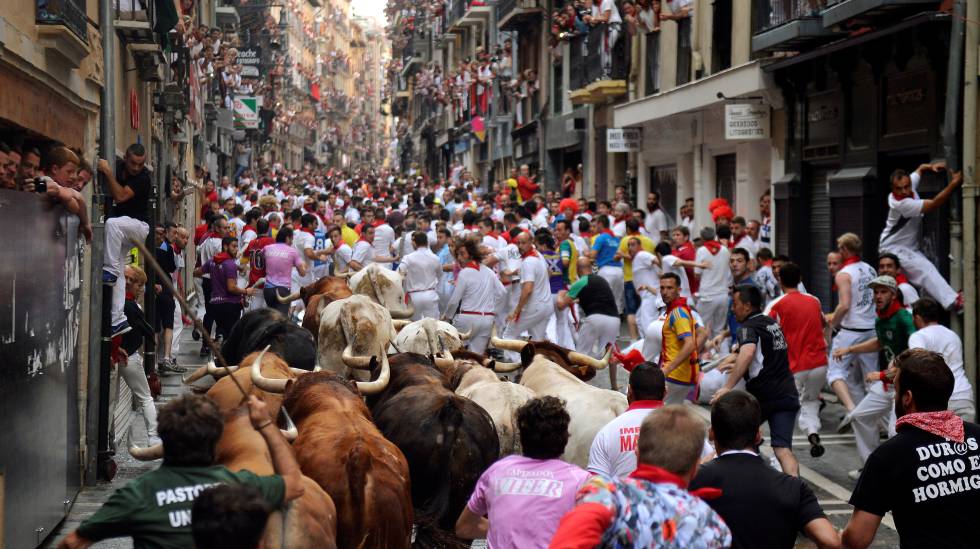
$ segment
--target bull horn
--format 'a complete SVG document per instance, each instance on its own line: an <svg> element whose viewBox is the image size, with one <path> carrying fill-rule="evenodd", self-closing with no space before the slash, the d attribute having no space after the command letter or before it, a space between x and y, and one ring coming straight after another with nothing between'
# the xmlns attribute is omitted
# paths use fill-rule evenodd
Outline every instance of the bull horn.
<svg viewBox="0 0 980 549"><path fill-rule="evenodd" d="M465 332L458 332L459 338L463 341L469 340L472 335L473 330L471 328L469 331Z"/></svg>
<svg viewBox="0 0 980 549"><path fill-rule="evenodd" d="M507 373L515 371L521 368L522 363L518 362L503 362L495 361L493 365L493 370L498 373Z"/></svg>
<svg viewBox="0 0 980 549"><path fill-rule="evenodd" d="M157 444L143 448L132 446L128 449L130 454L134 459L141 461L151 461L163 458L163 446L162 442Z"/></svg>
<svg viewBox="0 0 980 549"><path fill-rule="evenodd" d="M264 277L260 277L253 285L253 287L264 287L266 282L266 278Z"/></svg>
<svg viewBox="0 0 980 549"><path fill-rule="evenodd" d="M295 368L291 367L290 369L292 373L298 376L299 375L310 373L310 372L311 371L298 368Z"/></svg>
<svg viewBox="0 0 980 549"><path fill-rule="evenodd" d="M279 296L277 292L277 298L280 304L289 304L293 301L300 299L301 293L298 291L285 296Z"/></svg>
<svg viewBox="0 0 980 549"><path fill-rule="evenodd" d="M386 388L390 379L390 367L385 349L379 345L379 351L381 363L381 371L377 380L366 382L356 382L357 388L362 395L370 395L379 393Z"/></svg>
<svg viewBox="0 0 980 549"><path fill-rule="evenodd" d="M455 365L455 360L448 350L443 352L443 356L433 355L433 361L437 366L445 368L451 367Z"/></svg>
<svg viewBox="0 0 980 549"><path fill-rule="evenodd" d="M215 360L211 359L206 366L208 375L209 374L216 379L233 373L239 369L239 366L230 366L226 368L216 366L214 361Z"/></svg>
<svg viewBox="0 0 980 549"><path fill-rule="evenodd" d="M361 369L365 369L370 367L370 357L364 357L354 356L352 353L352 347L349 343L344 349L342 353L342 360L346 366Z"/></svg>
<svg viewBox="0 0 980 549"><path fill-rule="evenodd" d="M522 351L527 342L522 340L516 340L502 339L497 337L496 325L494 324L491 328L491 334L490 343L493 347L501 349L514 351L518 352Z"/></svg>
<svg viewBox="0 0 980 549"><path fill-rule="evenodd" d="M392 322L394 328L397 332L399 331L411 323L413 321L401 319L393 319Z"/></svg>
<svg viewBox="0 0 980 549"><path fill-rule="evenodd" d="M280 429L283 436L287 441L291 442L295 441L298 436L298 429L294 426L289 429Z"/></svg>
<svg viewBox="0 0 980 549"><path fill-rule="evenodd" d="M572 363L585 366L591 366L597 370L601 370L608 367L611 350L611 345L610 347L610 351L600 360L578 352L572 351L568 352L568 358Z"/></svg>
<svg viewBox="0 0 980 549"><path fill-rule="evenodd" d="M409 319L414 315L415 311L414 304L408 302L403 308L399 309L389 309L391 315L393 319Z"/></svg>
<svg viewBox="0 0 980 549"><path fill-rule="evenodd" d="M254 386L264 391L271 393L284 393L290 379L274 379L264 377L261 372L261 365L264 354L268 351L271 346L267 345L260 353L258 357L253 362L251 366L251 380Z"/></svg>
<svg viewBox="0 0 980 549"><path fill-rule="evenodd" d="M189 374L182 377L182 383L188 385L193 383L202 378L209 373L208 370L208 366L201 366Z"/></svg>
<svg viewBox="0 0 980 549"><path fill-rule="evenodd" d="M337 276L336 277L348 279L355 275L358 271L349 270L344 272L336 273L335 271L334 276Z"/></svg>

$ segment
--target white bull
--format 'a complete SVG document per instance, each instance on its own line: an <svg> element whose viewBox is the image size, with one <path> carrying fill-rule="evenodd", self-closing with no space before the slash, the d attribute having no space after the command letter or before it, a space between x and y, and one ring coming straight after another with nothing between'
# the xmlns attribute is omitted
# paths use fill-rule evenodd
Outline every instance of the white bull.
<svg viewBox="0 0 980 549"><path fill-rule="evenodd" d="M386 309L364 295L354 295L347 298L332 302L323 309L320 319L317 346L317 362L320 369L331 371L345 378L365 379L364 371L354 376L351 368L363 370L370 368L371 358L384 353L395 336L395 332L391 317Z"/></svg>
<svg viewBox="0 0 980 549"><path fill-rule="evenodd" d="M563 399L571 419L569 430L571 436L561 459L585 468L589 460L589 453L593 440L600 429L627 409L628 405L626 397L621 393L592 386L576 377L569 371L541 355L536 355L530 365L523 372L520 384L539 396L549 395Z"/></svg>
<svg viewBox="0 0 980 549"><path fill-rule="evenodd" d="M414 313L414 307L410 304L405 303L405 295L402 282L402 275L395 271L383 268L377 264L373 263L351 276L348 281L350 287L354 294L366 296L388 310L392 318L405 319L410 318Z"/></svg>
<svg viewBox="0 0 980 549"><path fill-rule="evenodd" d="M489 367L469 359L456 361L452 382L456 394L470 399L486 410L492 419L498 436L501 456L520 453L520 441L516 421L516 410L535 396L534 392L524 386L499 379L497 373L503 373L521 366L518 362L511 366L499 363L495 365L490 361Z"/></svg>
<svg viewBox="0 0 980 549"><path fill-rule="evenodd" d="M411 352L435 357L441 366L451 366L451 363L443 363L443 360L452 360L452 353L460 349L470 334L469 332L461 333L451 324L431 318L424 318L401 326L402 321L394 322L398 333L393 342L394 347L400 352Z"/></svg>

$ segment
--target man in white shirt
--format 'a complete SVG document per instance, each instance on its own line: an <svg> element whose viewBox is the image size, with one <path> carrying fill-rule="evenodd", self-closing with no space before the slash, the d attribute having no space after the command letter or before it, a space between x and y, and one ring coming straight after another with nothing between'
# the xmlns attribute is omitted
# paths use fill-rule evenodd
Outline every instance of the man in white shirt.
<svg viewBox="0 0 980 549"><path fill-rule="evenodd" d="M901 271L901 263L899 258L893 253L886 252L879 255L878 270L878 274L892 276L896 280L903 305L911 312L913 304L919 300L919 294L915 287L910 284L907 277Z"/></svg>
<svg viewBox="0 0 980 549"><path fill-rule="evenodd" d="M750 254L750 258L754 259L757 252L756 244L748 233L745 219L739 215L732 219L730 226L732 233L733 248L743 248Z"/></svg>
<svg viewBox="0 0 980 549"><path fill-rule="evenodd" d="M672 254L672 249L666 241L661 241L656 247L655 251L661 266L662 273L674 273L679 277L681 282L680 289L680 296L685 298L689 301L693 299L691 290L685 267L705 269L711 269L711 264L684 260Z"/></svg>
<svg viewBox="0 0 980 549"><path fill-rule="evenodd" d="M614 0L602 0L597 7L593 4L593 12L590 23L597 24L605 23L606 27L605 34L602 45L600 47L603 78L607 79L611 77L612 67L612 55L613 49L619 37L622 20L618 9Z"/></svg>
<svg viewBox="0 0 980 549"><path fill-rule="evenodd" d="M332 226L329 231L328 236L331 242L331 256L333 267L333 275L336 276L349 270L349 263L352 259L353 249L343 240L342 229L338 226Z"/></svg>
<svg viewBox="0 0 980 549"><path fill-rule="evenodd" d="M554 309L546 263L536 251L530 233L523 232L516 237L517 247L521 254L520 279L520 292L517 305L509 315L503 337L507 339L517 339L525 332L529 333L532 340L545 340L549 317L553 314ZM517 357L512 355L511 361L517 361Z"/></svg>
<svg viewBox="0 0 980 549"><path fill-rule="evenodd" d="M421 232L410 233L406 232L405 237L411 236L415 250L402 258L398 271L403 277L403 287L414 308L412 321L424 318L439 318L439 297L436 291L442 272L442 266L438 257L429 249L426 235Z"/></svg>
<svg viewBox="0 0 980 549"><path fill-rule="evenodd" d="M293 246L299 253L301 259L305 266L306 275L300 275L294 269L293 276L294 287L292 291L298 291L299 287L306 286L314 281L313 268L314 261L323 261L328 255L326 250L315 251L315 237L314 232L317 222L316 216L306 213L301 218L301 225L299 229L294 232L293 241Z"/></svg>
<svg viewBox="0 0 980 549"><path fill-rule="evenodd" d="M663 304L659 294L659 280L661 272L659 262L656 256L644 250L641 241L637 238L629 238L628 243L628 249L632 259L632 269L634 288L640 297L641 303L636 315L637 326L641 334L645 333L646 328L657 318L659 309Z"/></svg>
<svg viewBox="0 0 980 549"><path fill-rule="evenodd" d="M373 245L375 253L375 257L380 261L384 258L391 258L393 254L392 251L395 238L395 234L393 229L386 221L386 217L384 209L380 207L375 210L375 218L380 224L376 225L374 233ZM390 270L393 266L389 259L388 261L379 263L380 266Z"/></svg>
<svg viewBox="0 0 980 549"><path fill-rule="evenodd" d="M962 172L952 172L949 184L932 199L921 199L916 190L925 171L939 172L947 170L944 163L922 164L911 175L900 169L893 172L890 179L892 192L888 196L888 213L885 227L879 240L879 252L892 252L898 257L912 283L934 298L947 310L962 311L962 296L956 292L942 276L936 265L920 252L923 215L939 209L962 183Z"/></svg>
<svg viewBox="0 0 980 549"><path fill-rule="evenodd" d="M487 247L494 251L498 250L508 244L503 239L494 234L494 223L492 219L485 217L480 220L478 225L480 234L482 235L482 245Z"/></svg>
<svg viewBox="0 0 980 549"><path fill-rule="evenodd" d="M943 312L941 306L933 299L924 296L913 305L913 321L917 330L909 337L908 344L909 348L921 348L941 354L954 377L954 388L948 404L949 409L965 421L974 423L976 415L973 388L965 373L963 364L962 343L958 335L948 328L939 324Z"/></svg>
<svg viewBox="0 0 980 549"><path fill-rule="evenodd" d="M702 316L712 338L718 335L726 327L729 304L728 292L733 283L731 271L729 267L730 255L728 248L716 240L715 230L710 227L705 227L700 234L702 242L696 253L696 262L709 264L709 269L695 269L695 273L699 278L700 285L697 300L697 309Z"/></svg>
<svg viewBox="0 0 980 549"><path fill-rule="evenodd" d="M648 192L647 205L647 214L644 220L644 226L648 235L655 244L666 239L669 231L668 220L666 214L660 205L660 197L659 193L655 191Z"/></svg>
<svg viewBox="0 0 980 549"><path fill-rule="evenodd" d="M375 234L375 228L369 225L362 228L361 238L355 244L352 251L352 256L349 265L351 270L355 271L359 271L372 263L375 257L375 251L373 246L373 242Z"/></svg>

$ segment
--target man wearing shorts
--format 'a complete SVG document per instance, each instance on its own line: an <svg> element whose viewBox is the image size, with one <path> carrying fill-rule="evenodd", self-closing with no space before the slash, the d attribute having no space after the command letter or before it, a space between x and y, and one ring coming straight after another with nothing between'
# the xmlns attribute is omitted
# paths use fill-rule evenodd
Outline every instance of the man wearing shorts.
<svg viewBox="0 0 980 549"><path fill-rule="evenodd" d="M752 285L739 285L733 289L733 311L739 323L737 337L739 346L736 361L729 374L725 386L718 390L712 400L712 404L734 388L739 379L746 379L745 389L759 401L763 420L769 423L771 445L784 473L798 477L798 463L792 451L792 438L796 416L800 408L799 396L789 363L787 342L778 322L761 311L763 298L760 290Z"/></svg>

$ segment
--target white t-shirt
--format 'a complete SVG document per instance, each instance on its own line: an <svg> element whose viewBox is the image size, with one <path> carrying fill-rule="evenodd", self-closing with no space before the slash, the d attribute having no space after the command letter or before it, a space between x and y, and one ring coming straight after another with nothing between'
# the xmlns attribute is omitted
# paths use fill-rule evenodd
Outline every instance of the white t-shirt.
<svg viewBox="0 0 980 549"><path fill-rule="evenodd" d="M602 15L607 11L611 11L609 23L621 23L622 19L614 0L602 0L602 1L598 9L597 15Z"/></svg>
<svg viewBox="0 0 980 549"><path fill-rule="evenodd" d="M446 315L456 312L457 305L460 311L477 312L494 312L499 298L504 295L505 289L495 274L486 266L481 264L478 269L468 268L461 269L456 281L455 287L447 303Z"/></svg>
<svg viewBox="0 0 980 549"><path fill-rule="evenodd" d="M660 268L656 261L655 255L641 249L632 260L632 269L634 285L637 289L643 286L648 286L654 288L659 289L659 282ZM650 294L645 291L639 294L643 298L650 296Z"/></svg>
<svg viewBox="0 0 980 549"><path fill-rule="evenodd" d="M873 291L868 284L877 276L875 271L868 263L860 262L845 265L839 272L849 274L851 287L851 305L841 322L841 327L853 329L873 329L876 316Z"/></svg>
<svg viewBox="0 0 980 549"><path fill-rule="evenodd" d="M680 277L681 283L680 296L689 300L693 298L691 291L689 282L686 271L685 269L677 264L681 259L673 255L666 255L661 257L662 269L663 273L668 273L668 272L676 274Z"/></svg>
<svg viewBox="0 0 980 549"><path fill-rule="evenodd" d="M442 271L442 266L439 258L426 247L422 247L403 257L397 271L402 274L405 292L414 292L426 290L435 290L441 277Z"/></svg>
<svg viewBox="0 0 980 549"><path fill-rule="evenodd" d="M700 276L699 296L711 296L726 295L733 281L730 269L730 252L724 245L714 254L707 248L703 246L696 251L696 262L710 264L710 268L706 269L695 268L695 273Z"/></svg>
<svg viewBox="0 0 980 549"><path fill-rule="evenodd" d="M348 265L352 258L353 249L347 244L342 242L341 246L335 249L332 255L332 260L334 264L334 272L335 274L349 270L349 266Z"/></svg>
<svg viewBox="0 0 980 549"><path fill-rule="evenodd" d="M750 257L754 259L757 251L757 246L754 240L747 234L745 234L734 244L733 248L743 248L749 253Z"/></svg>
<svg viewBox="0 0 980 549"><path fill-rule="evenodd" d="M954 388L950 400L966 400L973 401L973 388L965 373L962 355L962 342L956 333L940 324L926 326L915 332L908 339L908 348L920 348L941 354L954 376Z"/></svg>
<svg viewBox="0 0 980 549"><path fill-rule="evenodd" d="M539 255L529 255L521 260L520 275L520 283L533 282L533 290L529 299L526 305L527 307L552 305L552 297L550 287L550 283L545 262Z"/></svg>
<svg viewBox="0 0 980 549"><path fill-rule="evenodd" d="M362 268L366 268L372 263L375 256L375 251L371 244L360 239L353 247L351 261L356 261L361 264Z"/></svg>
<svg viewBox="0 0 980 549"><path fill-rule="evenodd" d="M666 214L660 207L653 212L648 214L644 220L644 226L654 244L658 244L661 239L661 231L668 232L669 230Z"/></svg>
<svg viewBox="0 0 980 549"><path fill-rule="evenodd" d="M300 276L295 272L294 278L302 284L312 282L313 275L312 271L313 267L313 260L306 257L305 249L314 249L315 243L315 239L314 235L300 230L294 231L293 242L293 246L299 253L300 258L306 267L306 276Z"/></svg>
<svg viewBox="0 0 980 549"><path fill-rule="evenodd" d="M395 240L395 234L393 229L386 222L375 227L375 234L373 242L375 257L391 257L391 249ZM379 265L388 269L392 268L392 263L379 263Z"/></svg>
<svg viewBox="0 0 980 549"><path fill-rule="evenodd" d="M903 282L898 285L900 291L901 291L905 308L911 312L911 307L919 298L919 293L909 282Z"/></svg>
<svg viewBox="0 0 980 549"><path fill-rule="evenodd" d="M604 426L596 435L591 446L587 471L610 478L622 478L632 473L637 468L637 457L635 452L642 422L648 414L661 405L656 401L634 401L627 410ZM702 451L702 459L711 456L714 451L706 439Z"/></svg>
<svg viewBox="0 0 980 549"><path fill-rule="evenodd" d="M901 200L896 199L893 193L889 193L888 198L889 209L886 220L886 225L880 237L879 250L884 251L892 247L905 247L915 250L919 248L921 238L922 222L922 208L925 202L918 195L917 190L921 177L914 171L910 176L913 195Z"/></svg>

